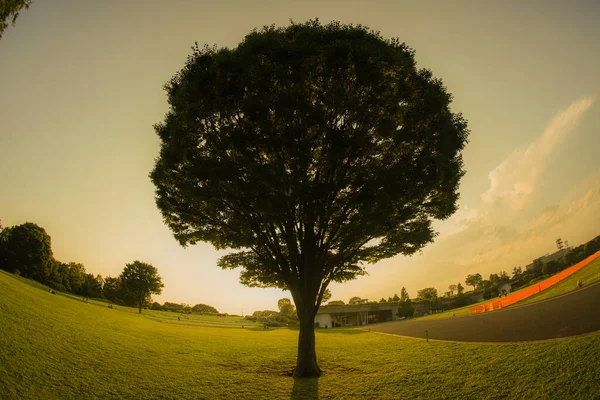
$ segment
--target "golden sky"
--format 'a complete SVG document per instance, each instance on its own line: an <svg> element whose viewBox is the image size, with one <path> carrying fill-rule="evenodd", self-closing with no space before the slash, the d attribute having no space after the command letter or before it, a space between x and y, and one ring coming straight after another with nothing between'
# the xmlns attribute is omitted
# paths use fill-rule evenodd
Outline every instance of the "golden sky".
<svg viewBox="0 0 600 400"><path fill-rule="evenodd" d="M418 66L432 69L454 95L453 111L464 113L472 133L464 154L467 173L461 183L460 210L449 220L436 224L441 236L419 255L389 259L368 267L369 275L346 284L332 286L333 299L347 300L356 295L374 300L398 293L403 285L413 297L419 289L433 285L442 294L449 284L463 282L466 274L478 272L484 275L528 264L536 256L553 251L558 236L575 246L600 234L600 104L600 23L600 4L593 1L554 2L432 1L263 1L37 0L0 39L0 214L4 227L33 221L48 230L57 260L82 262L89 272L117 276L126 263L139 259L157 266L166 286L158 301L210 304L225 312L237 313L276 308L277 299L285 295L278 290L250 289L238 284L238 271L222 271L215 264L221 254L205 243L182 249L173 238L154 203L154 188L148 177L160 145L151 125L160 121L168 108L162 85L183 65L194 41L233 48L252 28L318 18L325 23L332 20L366 25L389 37L398 37L415 49Z"/></svg>

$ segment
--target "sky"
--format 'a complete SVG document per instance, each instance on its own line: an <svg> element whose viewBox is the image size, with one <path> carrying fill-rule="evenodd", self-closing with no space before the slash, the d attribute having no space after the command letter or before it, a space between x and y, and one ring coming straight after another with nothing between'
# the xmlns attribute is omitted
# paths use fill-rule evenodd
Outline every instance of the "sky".
<svg viewBox="0 0 600 400"><path fill-rule="evenodd" d="M148 177L159 151L159 140L152 127L163 118L169 107L162 86L183 66L194 42L233 48L253 29L272 24L281 26L318 17L324 23L332 20L369 26L388 38L397 37L415 49L418 66L431 69L454 96L452 111L462 113L469 122L470 140L463 153L467 173L461 181L459 209L450 219L433 224L439 233L435 242L413 257L398 256L367 266L368 275L344 284L331 284L333 299L347 300L354 295L373 300L390 297L405 287L413 298L421 288L436 287L440 294L472 273L488 274L528 264L537 256L553 252L558 236L576 246L600 234L600 76L600 3L593 1L452 1L269 1L35 0L30 9L22 12L15 26L7 28L0 42L0 218L5 227L34 221L51 235L54 256L62 262L82 262L90 273L115 276L131 261L140 260L156 265L166 287L154 300L212 305L223 312L238 314L276 308L277 300L290 294L274 289L246 288L239 283L239 271L223 271L215 263L224 253L204 243L182 249L164 224L154 201L154 188Z"/></svg>

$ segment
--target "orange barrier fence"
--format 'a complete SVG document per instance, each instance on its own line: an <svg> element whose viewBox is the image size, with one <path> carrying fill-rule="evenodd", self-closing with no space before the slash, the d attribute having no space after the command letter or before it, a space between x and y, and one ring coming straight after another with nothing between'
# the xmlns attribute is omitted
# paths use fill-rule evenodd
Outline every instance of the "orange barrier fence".
<svg viewBox="0 0 600 400"><path fill-rule="evenodd" d="M596 259L600 257L600 251L576 264L548 278L533 285L508 295L502 298L494 300L484 304L469 308L472 314L480 313L502 309L502 308L513 304L540 292L556 284L589 264Z"/></svg>

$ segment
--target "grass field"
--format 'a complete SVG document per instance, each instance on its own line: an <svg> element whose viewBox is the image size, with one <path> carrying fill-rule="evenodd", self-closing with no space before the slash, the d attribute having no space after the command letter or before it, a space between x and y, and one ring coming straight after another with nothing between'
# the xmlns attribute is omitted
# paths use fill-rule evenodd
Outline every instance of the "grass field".
<svg viewBox="0 0 600 400"><path fill-rule="evenodd" d="M166 320L160 317L165 313L145 311L141 316L129 308L108 309L105 303L91 301L90 305L66 296L49 294L43 287L27 284L6 273L0 273L0 398L5 399L384 399L583 399L600 398L599 333L570 339L537 343L492 345L430 342L350 329L330 329L317 331L317 352L324 374L320 379L294 380L286 375L295 364L297 331L285 329L268 330L214 327L198 322L193 326L186 321Z"/></svg>

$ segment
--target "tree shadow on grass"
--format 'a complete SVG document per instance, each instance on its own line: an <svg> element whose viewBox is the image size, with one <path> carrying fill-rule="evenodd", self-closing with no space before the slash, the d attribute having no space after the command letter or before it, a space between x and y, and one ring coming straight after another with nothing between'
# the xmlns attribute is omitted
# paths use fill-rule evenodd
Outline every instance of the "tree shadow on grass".
<svg viewBox="0 0 600 400"><path fill-rule="evenodd" d="M291 400L318 400L318 378L295 378L293 387L291 395Z"/></svg>

